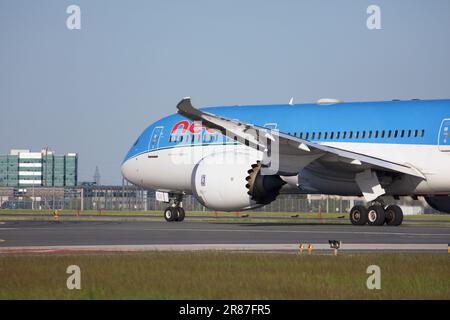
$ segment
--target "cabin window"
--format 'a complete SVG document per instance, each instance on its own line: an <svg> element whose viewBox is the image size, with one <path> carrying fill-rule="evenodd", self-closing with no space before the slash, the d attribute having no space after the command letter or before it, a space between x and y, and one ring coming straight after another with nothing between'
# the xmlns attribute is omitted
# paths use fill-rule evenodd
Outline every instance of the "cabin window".
<svg viewBox="0 0 450 320"><path fill-rule="evenodd" d="M372 131L369 131L368 136L369 139L372 138Z"/></svg>
<svg viewBox="0 0 450 320"><path fill-rule="evenodd" d="M388 138L391 138L392 132L390 129L388 132Z"/></svg>
<svg viewBox="0 0 450 320"><path fill-rule="evenodd" d="M374 138L378 138L378 131L375 131Z"/></svg>
<svg viewBox="0 0 450 320"><path fill-rule="evenodd" d="M334 137L334 132L330 132L330 139L332 140Z"/></svg>
<svg viewBox="0 0 450 320"><path fill-rule="evenodd" d="M358 130L355 134L355 139L358 139L359 137L359 132Z"/></svg>
<svg viewBox="0 0 450 320"><path fill-rule="evenodd" d="M408 138L411 137L411 130L408 130L407 138L408 136Z"/></svg>
<svg viewBox="0 0 450 320"><path fill-rule="evenodd" d="M347 133L345 130L343 133L343 137L341 138L346 139Z"/></svg>
<svg viewBox="0 0 450 320"><path fill-rule="evenodd" d="M299 138L302 139L303 139L303 133L302 131L299 135Z"/></svg>
<svg viewBox="0 0 450 320"><path fill-rule="evenodd" d="M314 140L315 139L315 135L314 131L311 135L311 140Z"/></svg>
<svg viewBox="0 0 450 320"><path fill-rule="evenodd" d="M353 133L351 130L349 133L349 139L352 139L353 135Z"/></svg>
<svg viewBox="0 0 450 320"><path fill-rule="evenodd" d="M385 136L385 132L383 129L381 133L381 138L384 138Z"/></svg>
<svg viewBox="0 0 450 320"><path fill-rule="evenodd" d="M400 137L401 135L401 138L403 138L405 134L405 130L402 130L401 133Z"/></svg>
<svg viewBox="0 0 450 320"><path fill-rule="evenodd" d="M295 131L293 135L294 135L295 138L297 135L297 133Z"/></svg>
<svg viewBox="0 0 450 320"><path fill-rule="evenodd" d="M305 140L308 140L309 135L308 131L305 135Z"/></svg>
<svg viewBox="0 0 450 320"><path fill-rule="evenodd" d="M421 137L424 137L425 133L425 131L423 128L421 131Z"/></svg>
<svg viewBox="0 0 450 320"><path fill-rule="evenodd" d="M340 132L337 132L336 135L336 139L339 139L340 137Z"/></svg>
<svg viewBox="0 0 450 320"><path fill-rule="evenodd" d="M394 133L394 138L397 138L398 136L398 130L395 130Z"/></svg>
<svg viewBox="0 0 450 320"><path fill-rule="evenodd" d="M318 132L317 135L317 139L320 140L321 138L321 132Z"/></svg>
<svg viewBox="0 0 450 320"><path fill-rule="evenodd" d="M418 130L415 130L414 133L414 137L418 137Z"/></svg>
<svg viewBox="0 0 450 320"><path fill-rule="evenodd" d="M326 132L324 132L324 139L326 140L328 136L328 133Z"/></svg>
<svg viewBox="0 0 450 320"><path fill-rule="evenodd" d="M365 137L365 131L362 131L362 135L361 138L364 139Z"/></svg>

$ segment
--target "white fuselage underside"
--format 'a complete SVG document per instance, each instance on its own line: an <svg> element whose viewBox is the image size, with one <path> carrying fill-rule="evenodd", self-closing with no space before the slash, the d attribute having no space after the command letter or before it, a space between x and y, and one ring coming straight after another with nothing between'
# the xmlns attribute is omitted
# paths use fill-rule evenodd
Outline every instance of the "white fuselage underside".
<svg viewBox="0 0 450 320"><path fill-rule="evenodd" d="M126 161L122 167L123 174L131 182L144 188L172 192L192 193L191 181L193 170L200 160L211 154L221 152L235 152L249 150L246 145L219 145L192 146L186 145L176 147L156 150L141 154ZM405 181L394 192L411 195L418 194L450 194L450 152L443 152L435 145L391 144L361 143L335 142L324 143L325 144L334 147L351 151L392 162L409 165L420 171L427 179L416 184ZM354 188L349 188L347 193L339 183L324 192L317 189L317 193L341 194L354 193Z"/></svg>

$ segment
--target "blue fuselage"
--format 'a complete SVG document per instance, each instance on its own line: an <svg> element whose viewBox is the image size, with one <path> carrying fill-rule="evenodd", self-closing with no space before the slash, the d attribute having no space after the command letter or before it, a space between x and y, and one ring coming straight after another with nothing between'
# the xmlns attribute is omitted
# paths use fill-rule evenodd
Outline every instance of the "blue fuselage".
<svg viewBox="0 0 450 320"><path fill-rule="evenodd" d="M367 102L339 103L328 105L309 104L291 105L271 105L208 107L201 110L232 119L237 119L243 122L266 127L275 128L281 132L314 142L326 143L341 142L352 143L418 145L450 145L450 141L447 137L449 132L443 128L450 127L450 100L413 100L407 101ZM152 124L146 128L126 155L124 162L143 153L169 148L218 144L233 144L237 142L204 128L193 126L191 121L177 114L172 114Z"/></svg>

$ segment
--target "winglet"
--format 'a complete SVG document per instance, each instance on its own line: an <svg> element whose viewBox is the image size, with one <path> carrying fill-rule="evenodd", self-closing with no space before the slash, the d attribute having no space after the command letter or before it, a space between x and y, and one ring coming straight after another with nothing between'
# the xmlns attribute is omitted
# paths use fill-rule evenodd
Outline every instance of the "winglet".
<svg viewBox="0 0 450 320"><path fill-rule="evenodd" d="M193 107L191 102L191 98L189 97L184 97L177 105L178 113L192 120L201 120L202 116L202 113L198 110Z"/></svg>

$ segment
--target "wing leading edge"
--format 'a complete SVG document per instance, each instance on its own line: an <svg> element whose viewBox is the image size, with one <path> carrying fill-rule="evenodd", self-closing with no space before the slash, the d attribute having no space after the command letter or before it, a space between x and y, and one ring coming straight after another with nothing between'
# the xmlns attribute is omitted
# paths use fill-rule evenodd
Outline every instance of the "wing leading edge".
<svg viewBox="0 0 450 320"><path fill-rule="evenodd" d="M362 172L372 169L402 173L423 179L427 178L417 169L410 165L397 163L342 149L328 146L291 136L287 134L251 124L241 122L237 120L225 118L221 116L199 110L192 106L191 98L184 98L178 103L177 108L179 114L194 121L201 121L204 126L218 130L223 134L231 138L238 137L242 140L247 140L250 146L255 148L258 146L267 152L268 148L275 143L278 143L279 161L279 165L282 171L289 171L295 168L296 159L301 165L295 170L299 170L306 165L320 158L330 156L337 157L339 161L349 166L353 171ZM306 162L302 159L308 159Z"/></svg>

